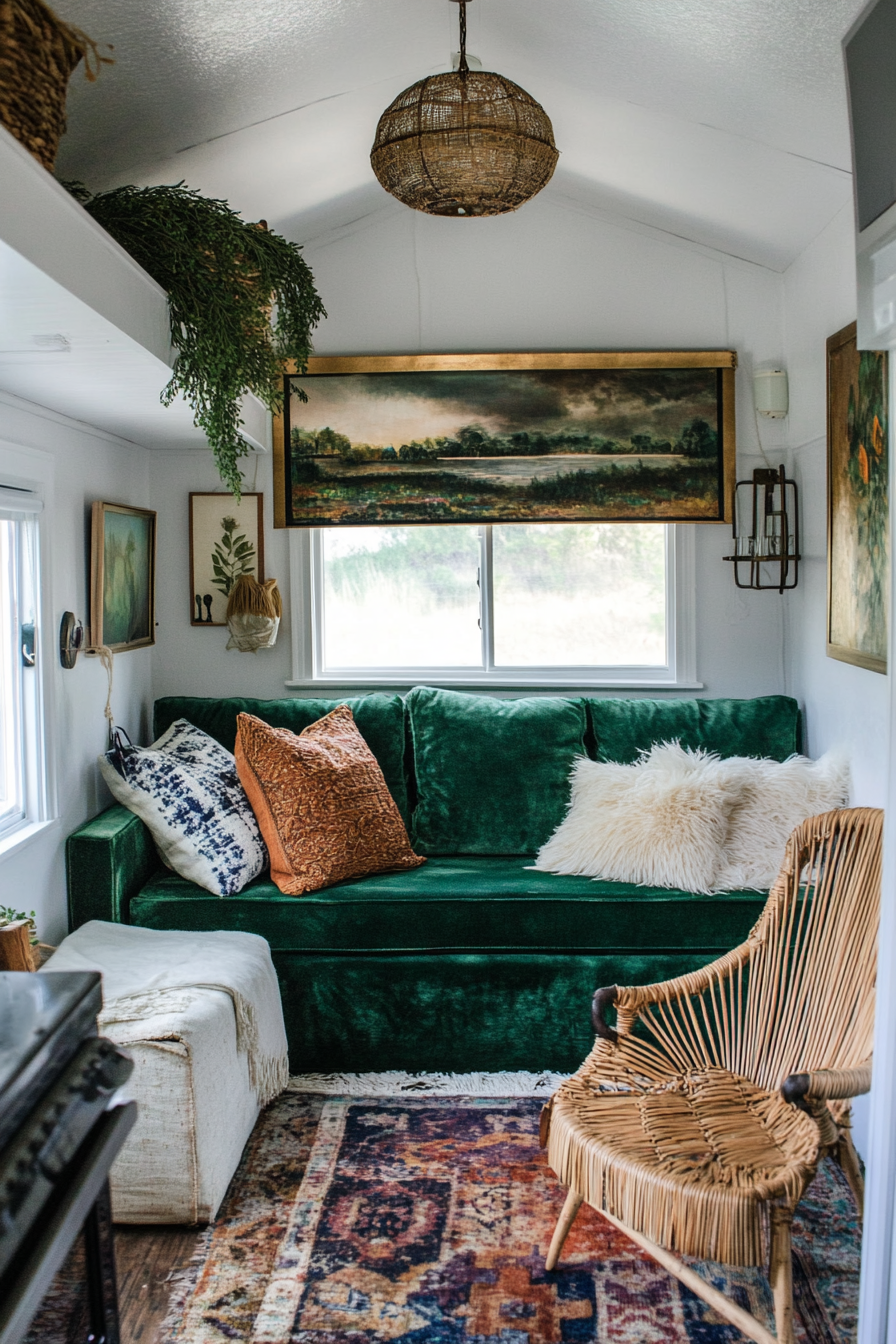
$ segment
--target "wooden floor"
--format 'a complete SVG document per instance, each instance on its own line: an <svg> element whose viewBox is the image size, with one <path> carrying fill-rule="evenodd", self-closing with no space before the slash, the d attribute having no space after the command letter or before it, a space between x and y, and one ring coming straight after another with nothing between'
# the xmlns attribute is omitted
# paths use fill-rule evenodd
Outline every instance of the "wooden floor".
<svg viewBox="0 0 896 1344"><path fill-rule="evenodd" d="M161 1338L161 1327L167 1313L172 1278L187 1268L196 1248L199 1232L196 1228L170 1227L120 1227L115 1228L115 1249L117 1266L121 1333L121 1344L157 1344Z"/></svg>

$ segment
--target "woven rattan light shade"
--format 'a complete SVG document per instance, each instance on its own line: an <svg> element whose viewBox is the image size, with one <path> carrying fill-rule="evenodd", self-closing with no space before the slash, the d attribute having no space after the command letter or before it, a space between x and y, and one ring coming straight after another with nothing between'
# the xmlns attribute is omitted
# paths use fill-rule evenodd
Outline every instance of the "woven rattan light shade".
<svg viewBox="0 0 896 1344"><path fill-rule="evenodd" d="M460 49L457 71L425 78L401 93L381 116L370 160L375 174L385 189L408 206L430 214L463 217L499 215L516 209L542 189L552 176L558 159L551 122L541 106L519 86L495 73L469 70L466 54L466 0L458 0Z"/></svg>
<svg viewBox="0 0 896 1344"><path fill-rule="evenodd" d="M514 210L541 190L551 178L558 159L550 120L540 105L518 85L498 74L475 71L459 71L425 78L401 93L381 116L371 156L373 170L384 188L410 207L435 215L490 216Z"/></svg>

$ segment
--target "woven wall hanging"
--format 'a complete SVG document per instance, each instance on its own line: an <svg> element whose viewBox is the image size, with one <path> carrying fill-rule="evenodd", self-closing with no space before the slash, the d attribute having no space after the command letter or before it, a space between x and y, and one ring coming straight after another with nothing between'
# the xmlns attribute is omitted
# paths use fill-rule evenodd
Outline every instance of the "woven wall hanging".
<svg viewBox="0 0 896 1344"><path fill-rule="evenodd" d="M460 7L460 58L458 70L425 78L399 94L380 118L371 155L372 169L383 187L404 204L429 214L461 217L498 215L514 210L537 194L551 180L558 158L551 121L539 103L512 81L495 73L469 70L466 55L466 0L454 0Z"/></svg>

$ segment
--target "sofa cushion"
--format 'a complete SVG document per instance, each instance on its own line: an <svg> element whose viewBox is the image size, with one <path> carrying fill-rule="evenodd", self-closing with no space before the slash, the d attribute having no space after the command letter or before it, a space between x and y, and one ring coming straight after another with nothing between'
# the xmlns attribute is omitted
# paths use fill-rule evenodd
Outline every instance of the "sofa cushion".
<svg viewBox="0 0 896 1344"><path fill-rule="evenodd" d="M284 894L299 896L342 881L384 871L417 867L426 861L412 853L404 823L389 792L379 765L357 728L350 707L342 705L298 734L272 727L253 715L239 714L235 764L267 845L272 879Z"/></svg>
<svg viewBox="0 0 896 1344"><path fill-rule="evenodd" d="M745 700L729 699L649 699L589 698L587 702L596 751L596 759L630 764L656 743L678 740L682 747L714 752L723 757L740 756L762 757L780 761L801 750L801 714L796 700L786 696L772 695Z"/></svg>
<svg viewBox="0 0 896 1344"><path fill-rule="evenodd" d="M184 719L176 720L149 749L130 744L116 730L113 748L98 759L101 773L114 798L140 817L151 832L164 862L183 876L220 897L236 893L267 867L267 853L255 816L238 777L234 756L212 737Z"/></svg>
<svg viewBox="0 0 896 1344"><path fill-rule="evenodd" d="M158 737L175 720L182 717L201 728L233 753L235 747L238 713L252 714L273 727L286 728L297 734L332 711L338 704L347 704L352 710L358 729L376 758L405 824L410 820L407 786L404 767L405 745L403 700L398 696L378 693L344 700L300 699L265 700L235 697L218 699L191 697L166 697L156 700L154 708L154 736Z"/></svg>
<svg viewBox="0 0 896 1344"><path fill-rule="evenodd" d="M766 896L753 891L709 896L536 872L528 869L525 857L435 857L418 870L367 877L308 894L299 901L281 894L272 882L263 877L223 902L173 874L158 872L130 902L130 922L153 928L225 929L248 930L266 938L274 951L301 951L311 953L512 952L677 952L697 949L708 957L726 952L743 940L762 910Z"/></svg>
<svg viewBox="0 0 896 1344"><path fill-rule="evenodd" d="M412 843L419 852L432 855L461 854L534 854L562 820L570 797L569 775L576 756L584 753L586 722L584 701L549 697L500 699L417 686L410 691L406 701L411 729L417 796L412 826Z"/></svg>

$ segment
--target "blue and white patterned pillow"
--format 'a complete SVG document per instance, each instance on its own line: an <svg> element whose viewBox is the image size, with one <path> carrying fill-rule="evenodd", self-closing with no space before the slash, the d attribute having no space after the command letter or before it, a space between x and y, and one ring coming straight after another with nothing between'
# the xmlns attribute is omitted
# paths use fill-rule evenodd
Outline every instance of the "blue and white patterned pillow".
<svg viewBox="0 0 896 1344"><path fill-rule="evenodd" d="M207 734L184 719L179 719L151 746L144 749L116 739L116 747L98 759L102 775L116 800L138 815L148 827L164 861L179 875L220 896L235 895L267 866L268 855L253 812L237 774L234 756Z"/></svg>

